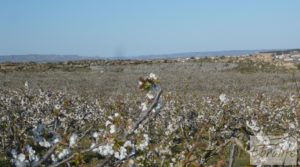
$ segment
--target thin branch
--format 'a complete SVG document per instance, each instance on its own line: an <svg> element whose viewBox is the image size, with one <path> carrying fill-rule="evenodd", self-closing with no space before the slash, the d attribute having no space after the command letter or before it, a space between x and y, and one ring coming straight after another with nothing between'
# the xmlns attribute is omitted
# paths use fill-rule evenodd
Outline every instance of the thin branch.
<svg viewBox="0 0 300 167"><path fill-rule="evenodd" d="M139 126L139 125L143 123L150 114L153 109L157 106L158 102L163 91L161 89L156 96L153 102L149 108L144 112L143 111L144 115L137 121L136 121L131 132L124 135L123 139L125 140L128 136L132 135L134 132ZM103 167L109 163L109 161L114 157L112 156L108 156L102 163L97 165L96 167Z"/></svg>
<svg viewBox="0 0 300 167"><path fill-rule="evenodd" d="M42 166L40 165L49 158L49 157L54 151L58 145L60 143L57 143L51 147L42 158L41 160L37 162L32 164L32 167Z"/></svg>
<svg viewBox="0 0 300 167"><path fill-rule="evenodd" d="M84 131L78 139L78 141L79 141L85 137L90 131L93 127L92 125L91 127L90 127L85 131Z"/></svg>
<svg viewBox="0 0 300 167"><path fill-rule="evenodd" d="M135 123L131 132L126 135L126 137L127 137L134 133L135 130L138 129L139 125L145 121L148 116L149 116L151 112L157 105L159 100L162 93L162 90L160 90L154 100L154 101L148 109L144 112L145 114L136 122Z"/></svg>
<svg viewBox="0 0 300 167"><path fill-rule="evenodd" d="M96 167L103 167L109 163L109 162L113 157L113 155L111 155L107 157L106 158L101 164L97 164Z"/></svg>
<svg viewBox="0 0 300 167"><path fill-rule="evenodd" d="M62 161L59 162L55 164L48 166L51 167L56 167L68 162L74 158L75 154L72 154L72 155Z"/></svg>
<svg viewBox="0 0 300 167"><path fill-rule="evenodd" d="M202 165L206 163L212 156L220 152L230 141L229 139L228 141L227 141L224 143L218 146L214 149L210 149L204 152L202 155L200 160L198 160L199 164L203 164Z"/></svg>

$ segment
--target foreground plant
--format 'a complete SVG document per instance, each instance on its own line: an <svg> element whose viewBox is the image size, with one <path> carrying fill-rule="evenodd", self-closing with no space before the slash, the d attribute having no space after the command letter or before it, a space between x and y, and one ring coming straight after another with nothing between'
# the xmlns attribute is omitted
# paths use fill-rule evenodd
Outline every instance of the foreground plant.
<svg viewBox="0 0 300 167"><path fill-rule="evenodd" d="M234 163L232 158L230 161L226 151L232 144L247 153L249 144L250 135L272 135L299 136L299 99L295 95L273 98L261 94L253 98L238 97L230 98L223 94L218 97L206 97L191 95L183 97L172 92L165 92L163 98L158 78L153 73L147 77L139 79L139 88L146 94L143 100L133 98L118 100L107 99L103 102L98 99L90 100L80 96L72 96L62 91L47 91L41 90L37 93L30 89L30 84L26 83L24 89L15 91L7 90L0 90L1 151L5 152L15 166L60 166L64 165L79 166L89 165L96 166L121 166L125 165L150 166L158 165L163 166L169 165L184 166L204 166L213 163L212 159L219 159L219 164L228 165Z"/></svg>
<svg viewBox="0 0 300 167"><path fill-rule="evenodd" d="M65 163L78 164L85 163L83 160L84 155L90 152L99 154L104 159L101 166L107 164L123 161L135 155L140 151L144 151L148 147L149 137L147 133L142 132L140 127L142 127L146 120L150 118L151 112L158 113L161 107L161 98L162 91L157 84L157 78L153 73L144 79L147 86L140 89L147 91L146 101L142 105L142 110L139 115L138 119L125 119L128 115L123 116L125 113L114 112L103 110L96 100L93 104L88 104L79 97L70 97L69 100L63 92L56 92L58 93L40 91L39 95L33 94L26 81L24 90L17 92L9 92L1 96L1 105L3 109L1 113L1 128L3 135L1 138L3 149L10 153L11 161L15 166L39 166L43 164L51 166L59 166Z"/></svg>

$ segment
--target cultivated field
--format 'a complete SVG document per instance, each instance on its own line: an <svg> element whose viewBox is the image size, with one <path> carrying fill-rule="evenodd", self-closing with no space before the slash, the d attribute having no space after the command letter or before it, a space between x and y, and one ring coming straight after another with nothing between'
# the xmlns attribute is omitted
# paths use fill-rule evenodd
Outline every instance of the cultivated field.
<svg viewBox="0 0 300 167"><path fill-rule="evenodd" d="M200 96L208 96L212 95L217 96L222 93L235 96L245 96L249 95L254 96L259 93L278 95L287 95L291 93L295 93L296 88L295 79L299 81L300 75L297 69L288 70L281 67L277 67L269 63L245 61L235 62L232 60L220 60L201 59L199 60L188 60L184 62L177 61L165 63L160 62L148 63L128 64L124 63L108 64L92 65L85 68L72 68L70 71L68 66L61 68L55 68L43 70L34 69L18 71L14 71L6 73L0 73L0 86L4 89L18 89L24 86L25 81L29 82L32 88L39 88L59 90L65 90L71 93L87 95L111 96L115 94L139 94L139 90L136 87L137 79L150 73L154 73L161 78L161 84L165 91L176 92L182 94L196 94Z"/></svg>
<svg viewBox="0 0 300 167"><path fill-rule="evenodd" d="M287 68L283 66L278 66L272 62L256 61L246 58L226 58L210 58L167 61L136 62L132 61L100 63L86 62L76 62L79 66L67 64L46 64L42 65L32 64L11 65L9 70L2 67L0 74L1 159L0 166L9 166L13 164L17 166L110 166L205 166L211 165L220 166L244 166L249 165L249 136L258 134L271 135L288 135L299 136L300 107L299 90L300 72L295 68ZM16 70L15 66L22 66L22 70Z"/></svg>

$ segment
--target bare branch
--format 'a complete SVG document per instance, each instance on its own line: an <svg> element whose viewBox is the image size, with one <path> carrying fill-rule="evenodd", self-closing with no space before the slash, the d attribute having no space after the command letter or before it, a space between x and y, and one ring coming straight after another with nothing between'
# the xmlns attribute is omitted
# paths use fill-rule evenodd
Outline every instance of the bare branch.
<svg viewBox="0 0 300 167"><path fill-rule="evenodd" d="M68 158L67 158L62 161L59 162L53 165L48 166L50 167L56 167L68 162L74 158L75 156L75 154L70 155Z"/></svg>
<svg viewBox="0 0 300 167"><path fill-rule="evenodd" d="M140 124L142 124L145 119L146 121L146 119L150 114L153 109L157 106L159 100L162 93L162 90L160 90L156 96L152 104L151 105L144 113L138 121L136 121L131 132L126 135L126 137L127 137L134 133L134 131L138 128Z"/></svg>
<svg viewBox="0 0 300 167"><path fill-rule="evenodd" d="M54 151L58 145L60 143L57 143L53 145L45 154L40 161L37 162L32 164L33 167L35 167L39 166L45 161L49 158L49 157Z"/></svg>

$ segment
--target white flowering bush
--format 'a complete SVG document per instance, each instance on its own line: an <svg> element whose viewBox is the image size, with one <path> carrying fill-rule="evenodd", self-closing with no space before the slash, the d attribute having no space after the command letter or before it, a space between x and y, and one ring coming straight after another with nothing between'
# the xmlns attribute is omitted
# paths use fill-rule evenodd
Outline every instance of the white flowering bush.
<svg viewBox="0 0 300 167"><path fill-rule="evenodd" d="M162 97L162 90L159 85L160 81L156 75L151 73L148 77L140 78L138 84L145 95L145 99L139 99L127 97L122 100L107 99L103 100L95 99L91 100L85 97L70 95L66 92L56 91L34 90L30 89L30 83L26 82L23 90L0 90L0 98L1 150L14 166L79 166L135 166L168 166L172 165L183 166L203 166L218 162L226 166L228 158L225 153L232 144L238 145L240 150L249 153L249 136L258 134L271 135L288 135L299 136L299 115L300 107L299 98L293 94L288 97L268 97L262 94L252 98L248 97L242 97L231 98L222 93L219 97L205 97L194 95L179 95L174 92L164 92Z"/></svg>

